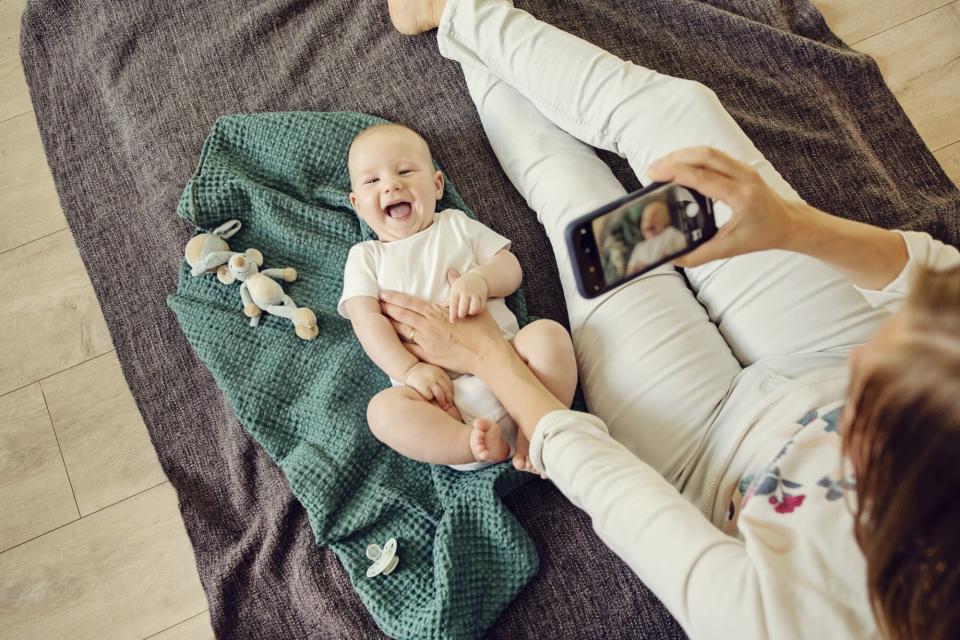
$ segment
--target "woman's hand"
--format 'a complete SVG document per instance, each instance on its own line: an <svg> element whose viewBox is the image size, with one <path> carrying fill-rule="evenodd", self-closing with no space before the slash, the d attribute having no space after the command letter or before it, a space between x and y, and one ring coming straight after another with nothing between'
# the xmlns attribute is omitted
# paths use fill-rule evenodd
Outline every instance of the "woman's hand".
<svg viewBox="0 0 960 640"><path fill-rule="evenodd" d="M419 359L453 371L476 374L481 359L504 347L513 351L502 337L496 323L487 310L451 324L448 310L444 305L433 304L399 292L383 291L381 295L381 307L384 314L389 317L397 333L405 340L405 345L410 352Z"/></svg>
<svg viewBox="0 0 960 640"><path fill-rule="evenodd" d="M659 181L671 181L693 188L710 197L725 202L732 210L732 216L713 238L692 252L677 259L673 263L683 267L695 267L710 261L755 251L781 249L801 253L822 261L843 274L857 286L866 289L882 289L901 273L909 258L904 239L896 232L833 216L799 201L786 201L766 184L752 167L712 148L701 147L676 151L648 167L648 176Z"/></svg>
<svg viewBox="0 0 960 640"><path fill-rule="evenodd" d="M803 203L785 200L764 182L756 170L720 151L709 147L696 147L673 152L648 167L648 176L656 181L673 182L695 189L708 197L723 201L732 209L732 218L721 227L713 238L695 250L676 259L674 263L683 267L695 267L710 261L756 251L787 248L800 212L808 206Z"/></svg>

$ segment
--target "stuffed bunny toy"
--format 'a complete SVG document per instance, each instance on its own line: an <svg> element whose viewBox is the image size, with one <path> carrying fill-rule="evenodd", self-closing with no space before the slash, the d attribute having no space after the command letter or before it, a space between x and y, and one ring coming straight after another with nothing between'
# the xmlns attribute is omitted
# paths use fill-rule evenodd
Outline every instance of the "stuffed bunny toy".
<svg viewBox="0 0 960 640"><path fill-rule="evenodd" d="M292 282L297 279L297 271L292 268L259 270L264 260L261 252L250 247L243 254L231 250L227 241L241 229L241 221L232 219L219 226L211 233L198 234L189 241L185 248L185 259L191 268L191 275L196 276L215 270L219 281L224 284L231 284L238 280L242 282L240 292L244 307L244 314L249 317L251 326L257 326L262 311L290 319L294 323L296 335L305 340L311 340L319 334L315 313L307 307L297 307L291 298L285 294L277 280Z"/></svg>
<svg viewBox="0 0 960 640"><path fill-rule="evenodd" d="M191 275L198 276L206 272L212 271L225 264L234 253L226 241L238 232L242 226L240 220L232 219L219 226L211 233L202 233L195 236L187 243L184 254L186 261L191 268ZM257 249L248 249L246 254L262 263L263 257Z"/></svg>

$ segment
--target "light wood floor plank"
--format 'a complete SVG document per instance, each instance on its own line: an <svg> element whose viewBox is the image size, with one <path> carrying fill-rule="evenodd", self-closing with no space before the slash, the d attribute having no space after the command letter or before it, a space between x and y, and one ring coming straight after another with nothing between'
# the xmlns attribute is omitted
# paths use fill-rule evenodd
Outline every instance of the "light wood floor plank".
<svg viewBox="0 0 960 640"><path fill-rule="evenodd" d="M0 351L0 395L105 353L112 348L107 328L88 277L71 234L65 230L0 254L0 271L4 276L0 283Z"/></svg>
<svg viewBox="0 0 960 640"><path fill-rule="evenodd" d="M150 636L147 640L213 640L215 636L210 622L209 609L200 615L177 625L156 635Z"/></svg>
<svg viewBox="0 0 960 640"><path fill-rule="evenodd" d="M147 432L122 373L115 352L111 352L41 381L49 412L72 484L81 515L86 515L161 483L166 480Z"/></svg>
<svg viewBox="0 0 960 640"><path fill-rule="evenodd" d="M62 212L40 138L33 112L29 112L0 123L0 253L60 230L67 228L67 222Z"/></svg>
<svg viewBox="0 0 960 640"><path fill-rule="evenodd" d="M205 609L208 605L195 571L193 553L181 520L174 490L165 484L0 554L0 628L4 637L28 640L43 638L97 640L143 638L169 628Z"/></svg>
<svg viewBox="0 0 960 640"><path fill-rule="evenodd" d="M886 81L930 149L937 149L960 140L960 34L960 2L955 2L857 44L855 48L872 56L878 63Z"/></svg>
<svg viewBox="0 0 960 640"><path fill-rule="evenodd" d="M19 56L19 41L20 19L27 0L0 0L0 89L0 122L32 110L30 98Z"/></svg>
<svg viewBox="0 0 960 640"><path fill-rule="evenodd" d="M956 185L960 188L960 141L939 150L934 153L935 158L939 161L945 172Z"/></svg>
<svg viewBox="0 0 960 640"><path fill-rule="evenodd" d="M890 29L949 3L952 0L813 0L814 5L820 10L832 31L848 44L854 44L866 38Z"/></svg>
<svg viewBox="0 0 960 640"><path fill-rule="evenodd" d="M0 550L7 549L79 518L79 514L39 384L34 384L0 397Z"/></svg>

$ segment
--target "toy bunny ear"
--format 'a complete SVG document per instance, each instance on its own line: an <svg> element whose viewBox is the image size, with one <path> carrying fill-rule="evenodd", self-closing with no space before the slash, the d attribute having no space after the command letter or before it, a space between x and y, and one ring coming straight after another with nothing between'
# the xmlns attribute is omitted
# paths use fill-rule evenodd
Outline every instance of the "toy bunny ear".
<svg viewBox="0 0 960 640"><path fill-rule="evenodd" d="M259 250L252 248L248 248L244 254L255 263L259 267L263 265L264 259L262 254Z"/></svg>
<svg viewBox="0 0 960 640"><path fill-rule="evenodd" d="M221 265L217 270L217 277L220 282L224 284L232 284L236 279L233 273L229 269L226 265Z"/></svg>
<svg viewBox="0 0 960 640"><path fill-rule="evenodd" d="M235 219L231 219L221 225L214 230L213 234L224 239L228 239L237 233L240 229L242 225L240 221Z"/></svg>

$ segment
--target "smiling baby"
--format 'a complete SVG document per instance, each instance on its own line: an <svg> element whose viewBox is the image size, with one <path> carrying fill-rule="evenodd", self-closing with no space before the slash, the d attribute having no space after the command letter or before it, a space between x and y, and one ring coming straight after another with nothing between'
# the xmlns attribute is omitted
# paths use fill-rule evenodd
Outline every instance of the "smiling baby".
<svg viewBox="0 0 960 640"><path fill-rule="evenodd" d="M444 189L444 175L434 167L429 146L419 134L402 125L382 124L369 127L356 136L350 148L348 163L351 185L350 203L379 239L359 243L350 249L345 268L343 291L337 311L349 320L367 355L389 376L393 386L372 397L366 412L374 436L398 452L415 460L471 470L512 457L515 468L535 472L528 460L528 443L485 383L471 375L449 371L417 359L402 343L388 318L381 313L379 298L381 290L400 291L434 303L448 305L450 322L488 310L504 335L545 386L569 407L576 384L576 363L569 335L558 323L541 319L521 328L503 300L521 284L522 271L507 239L457 209L434 211Z"/></svg>

